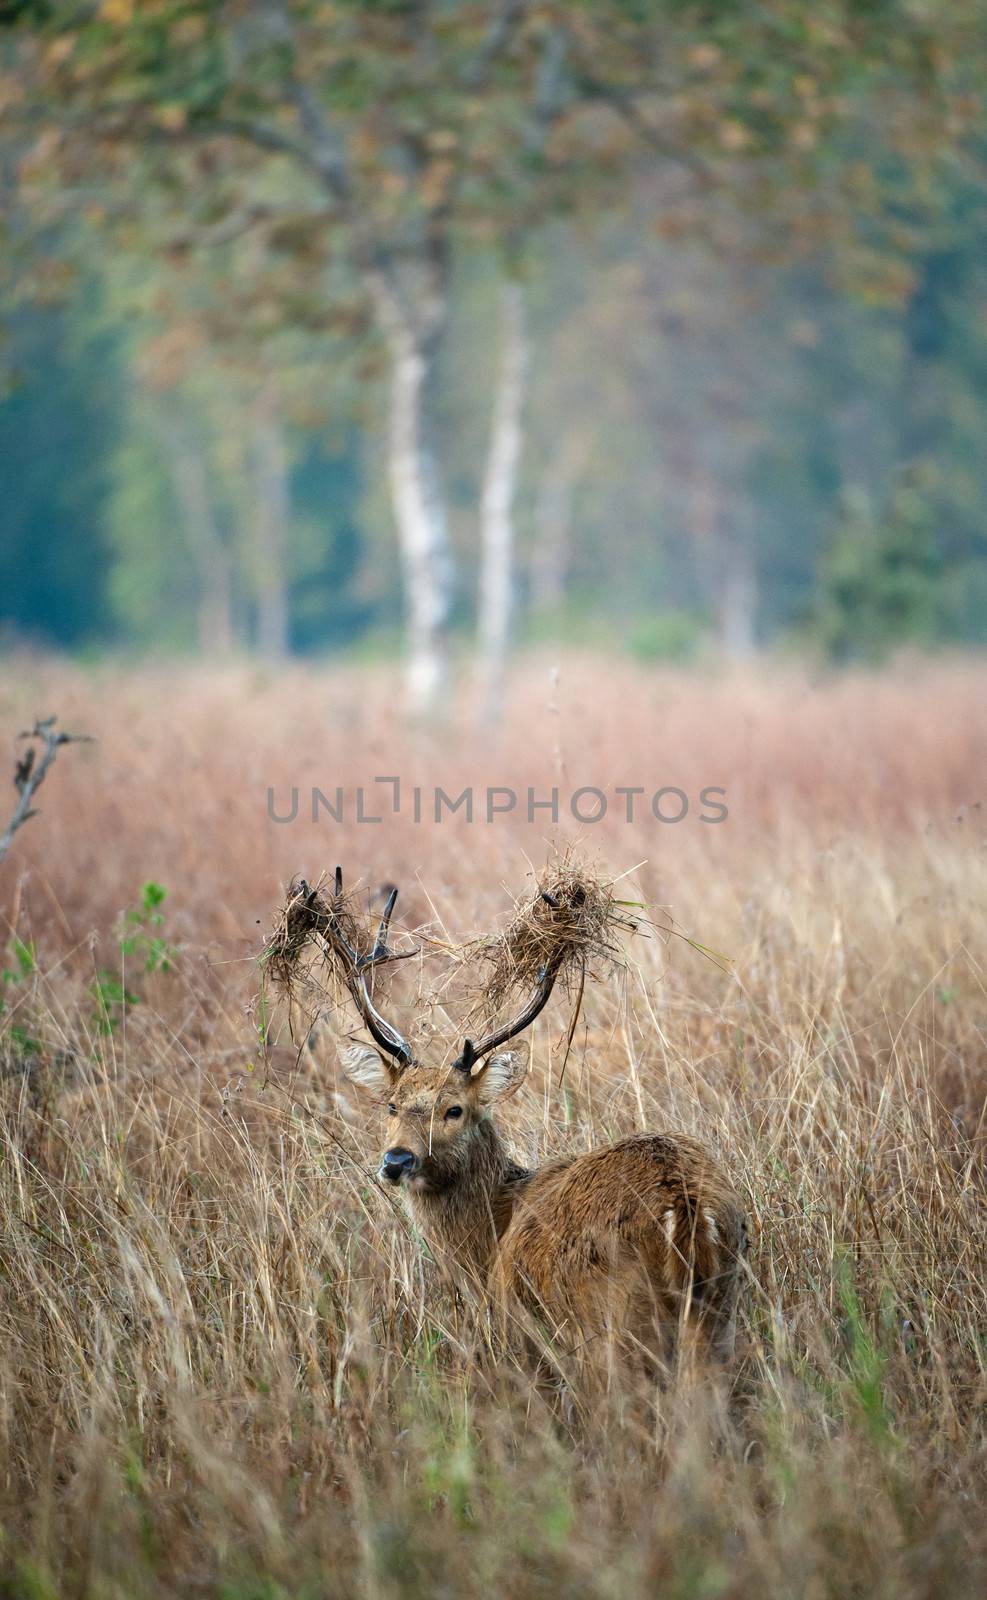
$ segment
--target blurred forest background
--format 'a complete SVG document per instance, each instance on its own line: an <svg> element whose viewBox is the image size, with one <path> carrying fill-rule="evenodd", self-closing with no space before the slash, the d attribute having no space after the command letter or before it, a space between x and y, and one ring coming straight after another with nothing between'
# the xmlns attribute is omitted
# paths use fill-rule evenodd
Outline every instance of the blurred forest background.
<svg viewBox="0 0 987 1600"><path fill-rule="evenodd" d="M414 701L434 701L456 660L474 652L492 686L513 643L547 640L603 646L654 659L740 658L766 646L810 651L834 661L878 660L903 645L977 647L987 642L987 238L985 227L987 28L982 6L968 3L684 4L677 0L522 3L104 0L102 4L25 0L0 6L4 334L0 407L0 645L263 655L406 650Z"/></svg>

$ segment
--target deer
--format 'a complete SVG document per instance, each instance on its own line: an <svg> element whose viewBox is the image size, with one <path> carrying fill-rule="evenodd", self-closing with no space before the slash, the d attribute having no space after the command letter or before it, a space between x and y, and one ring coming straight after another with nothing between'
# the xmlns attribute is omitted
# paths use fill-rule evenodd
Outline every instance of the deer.
<svg viewBox="0 0 987 1600"><path fill-rule="evenodd" d="M378 1175L382 1184L401 1193L419 1231L435 1257L480 1287L494 1305L514 1308L573 1343L611 1336L669 1366L687 1334L692 1349L722 1365L733 1357L747 1230L742 1202L725 1172L699 1141L680 1133L645 1132L531 1169L517 1162L498 1123L497 1108L521 1088L529 1068L530 1044L520 1038L547 1005L563 964L564 946L549 950L529 997L512 1018L475 1039L463 1038L423 1058L378 1008L371 987L374 971L397 957L386 941L399 890L391 888L372 947L359 953L351 924L341 915L342 875L337 867L334 892L319 927L372 1044L353 1042L339 1047L344 1075L359 1092L386 1108L387 1134ZM544 894L551 927L552 897Z"/></svg>

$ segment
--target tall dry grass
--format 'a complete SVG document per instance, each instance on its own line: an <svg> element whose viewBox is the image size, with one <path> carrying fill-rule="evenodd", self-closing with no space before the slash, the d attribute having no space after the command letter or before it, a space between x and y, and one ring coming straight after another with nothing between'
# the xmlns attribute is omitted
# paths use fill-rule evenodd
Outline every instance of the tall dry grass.
<svg viewBox="0 0 987 1600"><path fill-rule="evenodd" d="M982 1595L986 1583L987 1240L984 1169L987 1062L982 926L987 887L987 824L980 810L987 710L979 667L959 664L814 684L797 674L730 681L627 672L590 660L527 667L496 736L473 728L468 699L428 738L405 728L384 675L91 669L24 660L7 663L0 690L1 739L49 708L99 743L65 750L0 876L5 1009L0 1017L0 1561L8 1595L436 1596L498 1591L515 1596ZM295 1050L279 1013L269 1060L258 1050L255 954L287 876L344 863L351 876L400 882L405 924L459 939L491 927L555 835L572 836L679 931L731 958L713 962L679 936L630 940L626 982L591 986L563 1082L557 1081L569 1012L556 1001L535 1026L533 1082L511 1117L518 1148L529 1157L579 1149L635 1129L682 1128L716 1148L748 1198L754 1228L743 1359L732 1379L653 1394L614 1388L573 1418L550 1408L517 1361L477 1359L471 1312L450 1300L400 1210L374 1181L380 1130L340 1092L330 1051ZM464 784L551 788L678 785L695 803L685 821L552 826L547 819L352 822L353 789L384 773L456 795ZM178 949L169 971L143 972L147 943L123 953L119 919L151 878L168 888L159 936ZM268 821L265 790L342 784L352 805L345 824ZM725 786L730 819L712 827L695 820L699 788ZM394 997L410 1007L433 978L434 958L402 976ZM455 1005L440 997L430 1020L455 1029ZM136 998L121 1006L110 976Z"/></svg>

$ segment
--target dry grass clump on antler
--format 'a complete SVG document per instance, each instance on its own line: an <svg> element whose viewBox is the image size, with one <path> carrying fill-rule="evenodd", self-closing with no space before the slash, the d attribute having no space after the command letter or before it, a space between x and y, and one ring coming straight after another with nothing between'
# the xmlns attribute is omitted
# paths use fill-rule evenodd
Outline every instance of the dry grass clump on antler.
<svg viewBox="0 0 987 1600"><path fill-rule="evenodd" d="M407 1065L412 1058L411 1048L398 1030L384 1019L375 1006L372 993L372 974L377 967L406 959L417 952L394 952L388 947L387 937L398 889L391 888L374 937L370 942L343 889L341 868L337 867L331 895L323 893L322 881L312 889L302 878L294 881L265 954L267 968L290 1001L312 989L312 967L303 972L301 965L304 952L310 946L318 953L329 975L347 989L375 1043Z"/></svg>
<svg viewBox="0 0 987 1600"><path fill-rule="evenodd" d="M502 935L482 943L473 953L488 961L491 970L485 985L485 998L493 1010L519 991L536 985L549 964L553 965L563 986L582 981L592 962L601 962L605 969L623 964L620 935L636 929L636 923L619 910L612 882L599 877L568 857L545 872L534 895L518 902L514 918Z"/></svg>
<svg viewBox="0 0 987 1600"><path fill-rule="evenodd" d="M622 964L621 937L637 925L618 908L613 885L568 855L546 869L534 894L519 900L510 926L498 937L469 941L455 949L445 946L457 965L485 964L486 976L481 985L478 1010L490 1015L521 993L560 983L568 992L580 994L589 970L606 971ZM386 934L393 902L389 903L375 942L351 895L343 895L339 872L331 889L323 880L313 887L301 878L293 880L261 959L272 980L290 1000L310 989L313 965L304 959L312 951L325 964L328 974L354 992L354 978L361 970L403 958L386 947Z"/></svg>
<svg viewBox="0 0 987 1600"><path fill-rule="evenodd" d="M296 878L290 883L287 896L277 915L274 928L267 941L261 958L264 966L278 988L290 995L297 981L304 956L317 941L321 953L329 962L332 958L332 948L321 939L333 921L355 950L362 952L366 944L366 933L352 908L352 893L331 902L323 887L324 878L312 888L304 878Z"/></svg>

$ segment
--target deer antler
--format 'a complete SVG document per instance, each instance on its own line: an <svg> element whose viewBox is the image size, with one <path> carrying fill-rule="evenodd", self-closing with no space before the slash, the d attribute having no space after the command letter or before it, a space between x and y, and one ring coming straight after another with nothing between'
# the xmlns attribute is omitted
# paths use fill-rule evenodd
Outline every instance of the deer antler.
<svg viewBox="0 0 987 1600"><path fill-rule="evenodd" d="M469 1075L478 1060L523 1031L534 1021L549 1000L560 971L571 951L571 943L562 936L537 973L534 991L526 1005L511 1021L485 1035L477 1042L465 1038L462 1052L453 1064L453 1068ZM544 890L540 891L540 900L555 912L569 912L571 925L571 913L579 911L586 901L586 893L580 884L575 884L565 908L557 898Z"/></svg>
<svg viewBox="0 0 987 1600"><path fill-rule="evenodd" d="M299 881L299 891L305 898L306 905L316 916L318 929L336 957L345 983L368 1030L379 1047L397 1059L404 1068L414 1060L411 1047L398 1030L381 1015L374 1004L368 984L368 974L378 965L404 959L417 952L396 953L389 950L386 942L390 921L398 895L398 888L392 888L387 900L372 948L366 954L360 954L348 933L342 906L342 871L338 865L335 872L334 891L331 901L322 897L303 880Z"/></svg>

